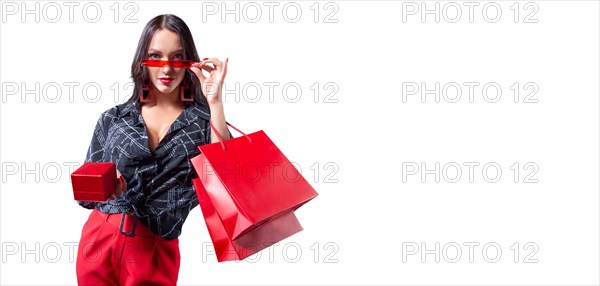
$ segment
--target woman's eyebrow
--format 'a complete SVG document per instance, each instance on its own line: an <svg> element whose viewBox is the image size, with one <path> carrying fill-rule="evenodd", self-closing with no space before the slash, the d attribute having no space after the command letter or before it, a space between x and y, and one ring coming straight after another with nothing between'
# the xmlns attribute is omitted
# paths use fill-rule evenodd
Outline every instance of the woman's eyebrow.
<svg viewBox="0 0 600 286"><path fill-rule="evenodd" d="M158 50L154 49L151 49L147 52L151 53L152 52L162 54L162 52ZM180 53L178 52L183 52L183 48L179 48L181 49L178 49L172 52L171 54Z"/></svg>

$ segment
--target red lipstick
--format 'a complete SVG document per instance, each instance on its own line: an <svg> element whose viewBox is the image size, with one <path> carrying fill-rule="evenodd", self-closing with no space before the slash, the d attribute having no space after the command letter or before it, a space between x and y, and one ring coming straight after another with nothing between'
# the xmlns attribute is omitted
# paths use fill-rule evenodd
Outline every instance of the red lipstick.
<svg viewBox="0 0 600 286"><path fill-rule="evenodd" d="M164 84L167 85L171 83L174 79L175 78L171 78L163 77L158 79L160 80L159 81Z"/></svg>

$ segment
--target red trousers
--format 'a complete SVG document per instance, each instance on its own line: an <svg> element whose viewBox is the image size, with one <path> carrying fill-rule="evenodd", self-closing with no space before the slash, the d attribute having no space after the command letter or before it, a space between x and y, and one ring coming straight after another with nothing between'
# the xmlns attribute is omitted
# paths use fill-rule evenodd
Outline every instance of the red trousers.
<svg viewBox="0 0 600 286"><path fill-rule="evenodd" d="M106 214L94 209L83 227L81 239L78 248L76 267L78 285L176 285L180 263L180 256L178 238L167 240L157 235L131 216L122 214Z"/></svg>

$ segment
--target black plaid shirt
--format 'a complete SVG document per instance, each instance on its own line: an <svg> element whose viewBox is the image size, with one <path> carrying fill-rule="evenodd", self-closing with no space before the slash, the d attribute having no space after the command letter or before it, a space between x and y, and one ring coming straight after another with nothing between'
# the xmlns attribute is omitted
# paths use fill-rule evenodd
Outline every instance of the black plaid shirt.
<svg viewBox="0 0 600 286"><path fill-rule="evenodd" d="M148 137L138 101L116 105L101 114L94 131L85 162L114 162L116 166L127 182L127 190L115 199L103 202L76 201L80 206L90 209L94 208L104 213L133 213L138 217L140 222L165 239L174 239L180 235L182 226L189 212L199 204L191 179L198 177L189 159L201 153L197 146L211 143L210 128L210 111L208 107L195 102L187 102L183 111L171 126L153 152L148 147Z"/></svg>

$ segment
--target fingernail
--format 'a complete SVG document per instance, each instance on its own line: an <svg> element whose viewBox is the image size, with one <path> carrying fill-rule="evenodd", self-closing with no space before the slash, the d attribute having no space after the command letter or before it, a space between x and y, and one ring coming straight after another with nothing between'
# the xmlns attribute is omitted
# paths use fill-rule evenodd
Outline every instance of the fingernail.
<svg viewBox="0 0 600 286"><path fill-rule="evenodd" d="M203 58L203 60L208 60L208 58Z"/></svg>

